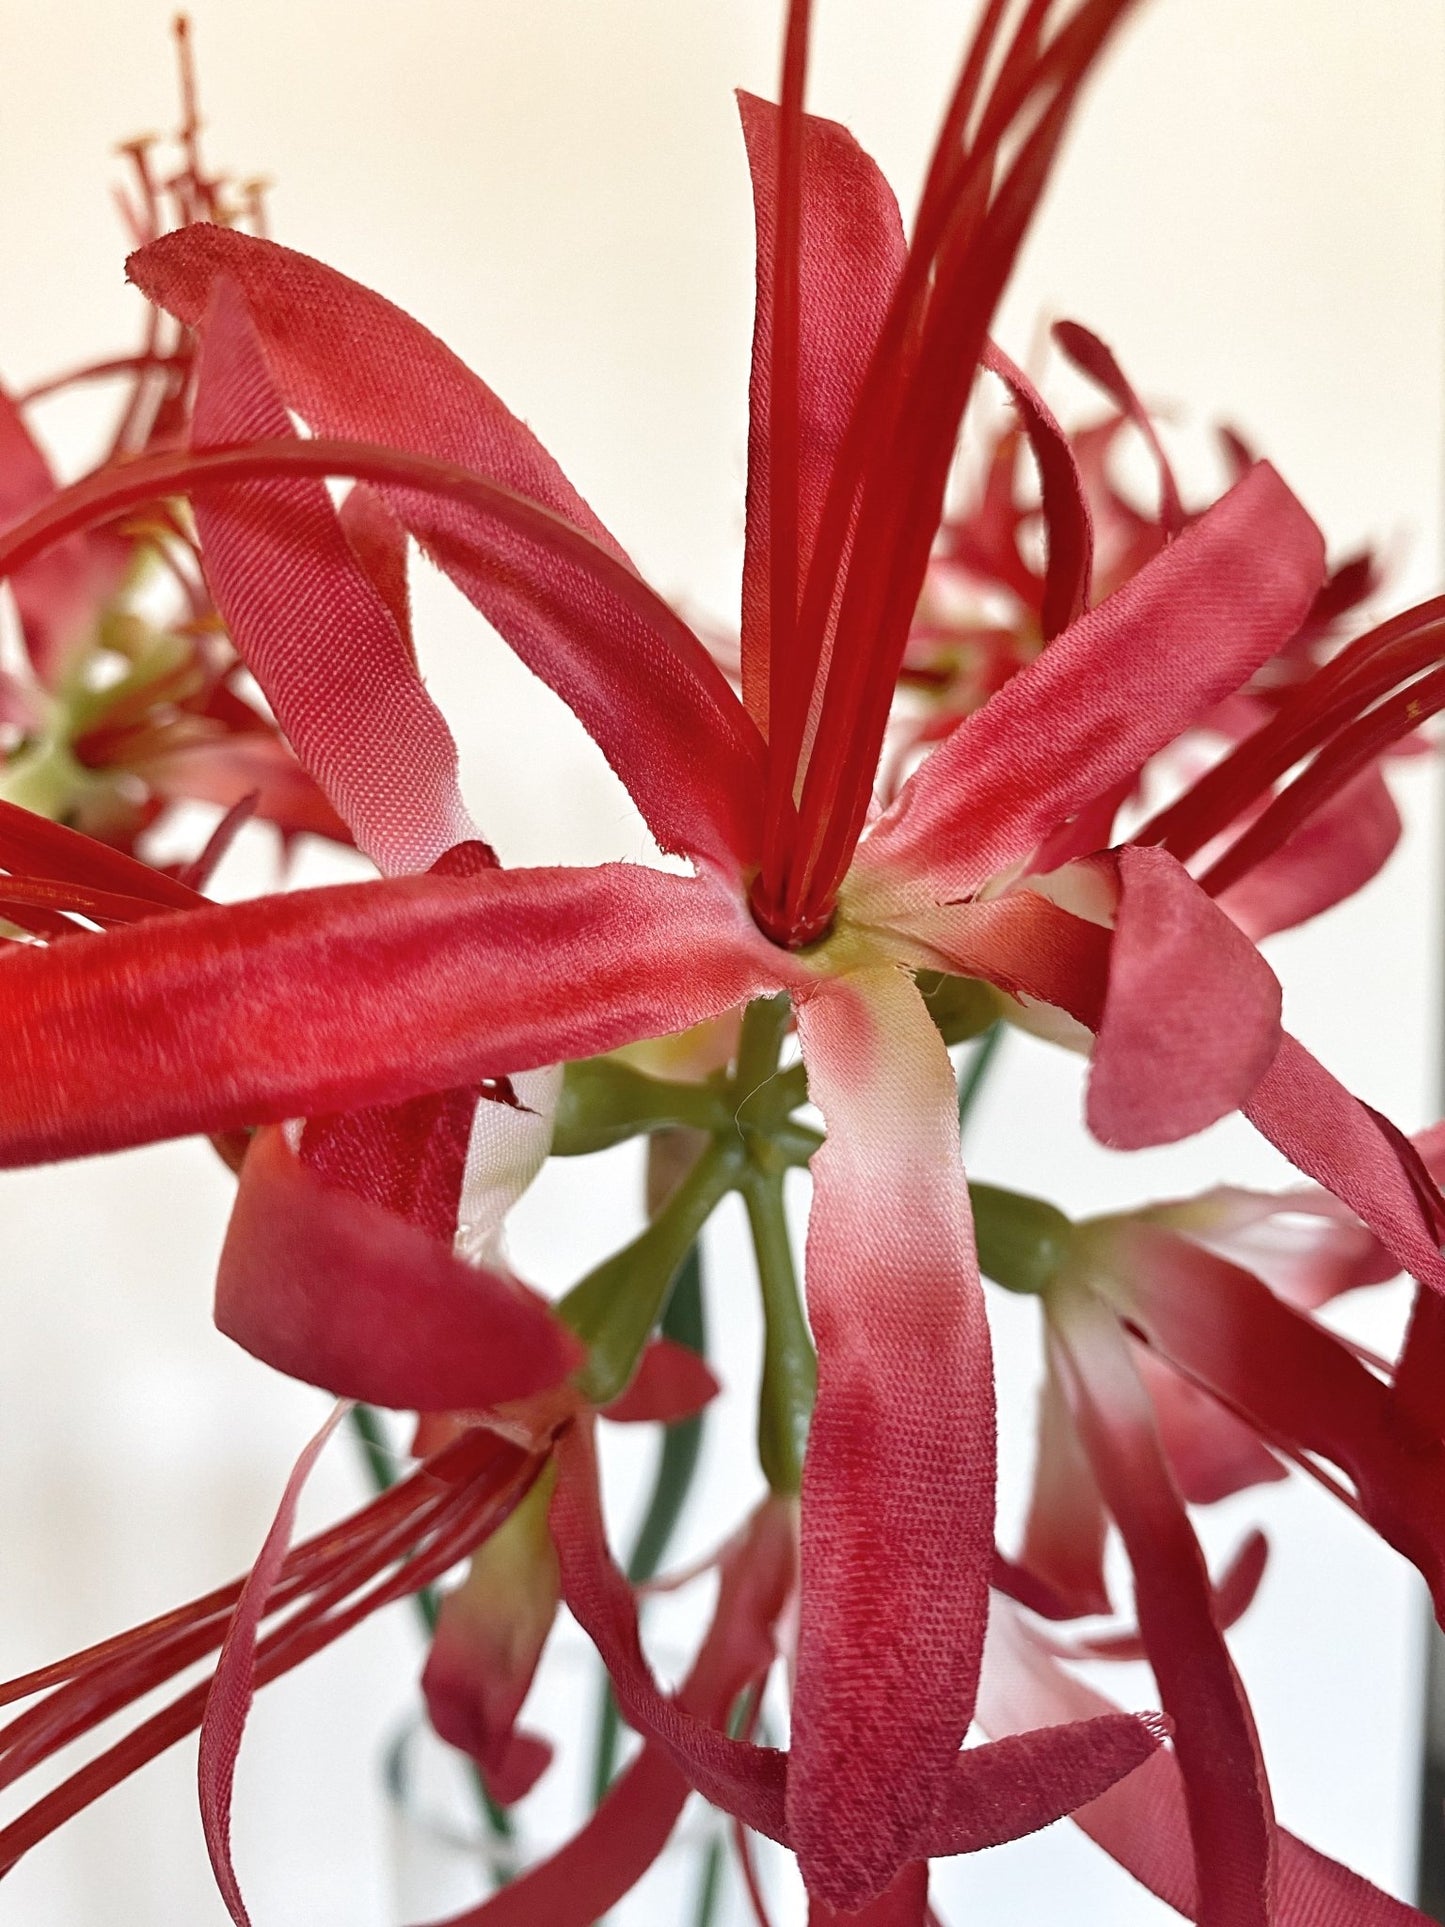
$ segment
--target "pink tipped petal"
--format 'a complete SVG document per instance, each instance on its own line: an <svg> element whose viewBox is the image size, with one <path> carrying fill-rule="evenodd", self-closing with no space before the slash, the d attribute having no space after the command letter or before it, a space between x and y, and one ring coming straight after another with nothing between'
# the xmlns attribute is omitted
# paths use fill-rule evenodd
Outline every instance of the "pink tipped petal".
<svg viewBox="0 0 1445 1927"><path fill-rule="evenodd" d="M1166 1710L1175 1724L1175 1749L1183 1775L1202 1914L1215 1927L1272 1927L1275 1879L1274 1819L1250 1708L1215 1621L1213 1592L1190 1522L1159 1445L1146 1392L1131 1366L1126 1338L1113 1314L1087 1291L1056 1294L1051 1310L1065 1385L1107 1503L1122 1533L1134 1573L1138 1621Z"/></svg>
<svg viewBox="0 0 1445 1927"><path fill-rule="evenodd" d="M1280 1040L1280 985L1255 947L1203 892L1176 860L1161 850L1125 848L1118 855L1119 893L1105 1004L1089 1078L1086 1113L1093 1134L1114 1148L1131 1149L1177 1140L1204 1128L1245 1103L1276 1057Z"/></svg>
<svg viewBox="0 0 1445 1927"><path fill-rule="evenodd" d="M809 1317L818 1347L818 1394L803 1471L802 1590L787 1806L792 1839L809 1889L839 1908L864 1905L918 1852L972 1716L993 1546L994 1412L989 1342L959 1149L955 1081L946 1050L911 979L885 966L826 982L798 1005L797 1022L813 1100L824 1114L828 1139L812 1161L814 1189L806 1262Z"/></svg>
<svg viewBox="0 0 1445 1927"><path fill-rule="evenodd" d="M446 1243L381 1206L319 1180L291 1151L279 1127L258 1132L246 1156L217 1278L216 1322L225 1333L272 1367L335 1392L397 1409L429 1411L489 1406L556 1386L581 1359L581 1351L539 1298L512 1279L464 1264Z"/></svg>
<svg viewBox="0 0 1445 1927"><path fill-rule="evenodd" d="M443 851L475 834L458 788L457 751L449 730L422 683L408 639L348 540L322 482L275 480L196 492L195 509L207 579L230 636L304 766L311 772L367 854L387 873L425 870ZM192 436L196 449L285 436L292 431L238 289L223 277L216 284L203 337Z"/></svg>
<svg viewBox="0 0 1445 1927"><path fill-rule="evenodd" d="M901 268L906 248L897 202L882 173L844 127L815 115L802 118L801 195L797 350L798 540L797 581L805 578L836 456ZM738 100L752 178L757 237L757 299L750 394L746 535L742 604L742 683L749 711L765 731L769 717L771 360L774 258L778 187L779 110L771 103L741 91Z"/></svg>
<svg viewBox="0 0 1445 1927"><path fill-rule="evenodd" d="M1081 616L1087 607L1092 573L1093 541L1092 519L1081 473L1069 438L1027 375L991 341L983 355L983 364L1007 385L1016 407L1039 473L1047 554L1040 620L1044 641L1050 641Z"/></svg>
<svg viewBox="0 0 1445 1927"><path fill-rule="evenodd" d="M810 975L762 938L740 904L711 883L621 864L590 869L494 871L471 877L421 876L295 893L150 920L134 928L0 957L7 1022L0 1032L0 1165L42 1161L174 1136L383 1104L612 1049L623 1043L679 1030Z"/></svg>
<svg viewBox="0 0 1445 1927"><path fill-rule="evenodd" d="M1312 521L1271 467L1261 464L1129 582L1079 620L951 734L913 776L859 851L859 861L925 878L938 897L962 897L1030 853L1071 815L1124 779L1231 692L1289 640L1307 613L1325 570L1322 541Z"/></svg>
<svg viewBox="0 0 1445 1927"><path fill-rule="evenodd" d="M604 1417L619 1423L652 1422L671 1424L698 1414L720 1390L716 1376L696 1351L663 1336L652 1341L644 1351L637 1373L624 1393L601 1410Z"/></svg>
<svg viewBox="0 0 1445 1927"><path fill-rule="evenodd" d="M1378 764L1360 774L1312 816L1280 847L1219 896L1220 907L1255 940L1306 922L1354 894L1379 872L1397 845L1402 829L1400 817Z"/></svg>
<svg viewBox="0 0 1445 1927"><path fill-rule="evenodd" d="M236 1764L254 1691L258 1631L287 1555L302 1490L324 1446L348 1408L341 1403L304 1450L290 1476L270 1530L238 1600L217 1664L201 1724L198 1773L201 1810L207 1849L221 1896L236 1927L251 1927L232 1858L231 1810Z"/></svg>
<svg viewBox="0 0 1445 1927"><path fill-rule="evenodd" d="M389 509L533 669L573 709L628 788L665 849L751 861L758 836L760 744L756 729L702 645L664 609L665 624L641 620L635 607L600 591L595 575L513 526L479 549L475 520L464 507L390 485L382 490ZM193 327L203 326L217 279L231 277L240 287L280 397L320 435L361 440L453 462L545 507L580 531L616 565L627 559L525 426L426 329L376 294L308 257L233 230L194 224L133 255L128 272L148 295Z"/></svg>
<svg viewBox="0 0 1445 1927"><path fill-rule="evenodd" d="M884 1892L859 1910L837 1911L817 1894L809 1895L808 1927L923 1927L930 1918L928 1907L929 1869L926 1861L918 1861L904 1867Z"/></svg>

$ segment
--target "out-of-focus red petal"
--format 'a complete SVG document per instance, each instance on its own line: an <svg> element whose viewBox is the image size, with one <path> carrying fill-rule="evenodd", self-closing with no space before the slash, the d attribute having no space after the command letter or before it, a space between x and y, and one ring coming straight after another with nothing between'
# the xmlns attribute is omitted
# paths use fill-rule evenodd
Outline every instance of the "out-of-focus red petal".
<svg viewBox="0 0 1445 1927"><path fill-rule="evenodd" d="M12 803L0 799L0 868L22 875L71 882L119 895L147 899L159 906L192 910L203 906L206 900L194 889L120 851Z"/></svg>
<svg viewBox="0 0 1445 1927"><path fill-rule="evenodd" d="M1040 1399L1039 1434L1032 1495L1019 1562L1031 1577L1041 1579L1075 1615L1108 1613L1111 1609L1103 1562L1107 1520L1098 1485L1062 1391L1054 1361L1049 1356Z"/></svg>
<svg viewBox="0 0 1445 1927"><path fill-rule="evenodd" d="M550 1762L553 1749L544 1741L516 1730L516 1722L556 1616L560 1595L559 1570L546 1519L552 1479L545 1470L511 1516L474 1552L467 1575L443 1596L422 1683L430 1719L440 1737L476 1760L492 1797L505 1806L523 1798Z"/></svg>
<svg viewBox="0 0 1445 1927"><path fill-rule="evenodd" d="M845 128L820 116L802 116L797 368L798 524L797 582L804 581L837 452L903 263L906 247L898 205L880 170ZM778 107L742 91L738 101L751 171L757 234L757 295L750 393L746 535L742 601L742 685L749 711L765 733L769 722L771 362L774 258L778 183ZM804 719L812 692L810 674L798 695ZM781 663L776 672L787 679L791 665Z"/></svg>
<svg viewBox="0 0 1445 1927"><path fill-rule="evenodd" d="M1159 1444L1147 1395L1130 1362L1126 1338L1113 1314L1086 1290L1056 1294L1050 1308L1052 1333L1060 1351L1061 1374L1107 1503L1121 1531L1133 1567L1138 1621L1166 1710L1175 1724L1174 1743L1184 1781L1201 1910L1217 1927L1272 1927L1275 1880L1274 1821L1268 1786L1249 1705L1214 1618L1213 1594L1202 1555Z"/></svg>
<svg viewBox="0 0 1445 1927"><path fill-rule="evenodd" d="M838 1907L861 1907L916 1856L971 1719L992 1559L995 1426L989 1340L958 1143L955 1081L947 1053L914 985L887 967L826 982L798 1005L797 1024L813 1099L824 1115L828 1139L812 1161L814 1191L806 1254L808 1310L818 1350L818 1392L802 1477L802 1588L788 1792L788 1827L809 1889Z"/></svg>
<svg viewBox="0 0 1445 1927"><path fill-rule="evenodd" d="M573 709L627 786L665 849L753 860L759 824L760 742L755 728L704 647L675 621L664 638L620 602L600 597L594 577L516 530L499 534L484 558L465 509L402 487L382 490L392 512L537 673ZM321 435L356 438L450 461L496 481L563 517L618 561L627 559L527 428L426 329L376 294L308 257L233 230L194 224L133 255L128 271L147 294L193 327L203 324L217 278L230 276L240 286L281 398Z"/></svg>
<svg viewBox="0 0 1445 1927"><path fill-rule="evenodd" d="M1185 525L1186 517L1173 472L1151 417L1108 346L1093 333L1076 322L1061 320L1053 326L1053 337L1068 358L1111 399L1142 436L1154 458L1160 481L1160 525L1170 539L1177 537Z"/></svg>
<svg viewBox="0 0 1445 1927"><path fill-rule="evenodd" d="M418 674L409 640L356 556L322 482L279 479L197 491L194 504L207 580L229 634L304 766L313 774L363 849L388 873L425 870L443 851L475 834L459 792L456 744ZM197 449L286 436L292 433L239 289L222 276L215 285L203 335L191 440Z"/></svg>
<svg viewBox="0 0 1445 1927"><path fill-rule="evenodd" d="M656 1422L671 1424L690 1417L702 1410L719 1391L718 1380L699 1353L664 1336L654 1339L644 1351L636 1375L621 1396L602 1408L602 1415L615 1423Z"/></svg>
<svg viewBox="0 0 1445 1927"><path fill-rule="evenodd" d="M1254 1530L1248 1533L1213 1586L1213 1616L1221 1631L1228 1631L1252 1604L1266 1569L1269 1549L1264 1533ZM1148 1660L1145 1639L1136 1631L1123 1631L1083 1637L1071 1643L1056 1642L1057 1650L1066 1657L1123 1660Z"/></svg>
<svg viewBox="0 0 1445 1927"><path fill-rule="evenodd" d="M217 1277L216 1322L228 1336L277 1369L340 1394L397 1409L430 1411L488 1406L556 1386L581 1359L581 1351L539 1298L512 1279L471 1266L453 1256L450 1244L368 1200L319 1180L291 1151L280 1128L268 1128L255 1136L245 1160Z"/></svg>
<svg viewBox="0 0 1445 1927"><path fill-rule="evenodd" d="M583 1829L551 1858L528 1870L497 1894L440 1927L589 1927L632 1887L662 1851L691 1790L689 1780L664 1745L651 1740L623 1771ZM767 1500L723 1555L718 1598L709 1632L677 1696L677 1704L691 1717L711 1727L723 1727L740 1693L764 1676L773 1658L775 1626L791 1592L793 1527L786 1506Z"/></svg>
<svg viewBox="0 0 1445 1927"><path fill-rule="evenodd" d="M1141 1883L1188 1919L1200 1918L1180 1773L1174 1754L1161 1749L1128 1777L1074 1814L1075 1823ZM980 1721L990 1733L1005 1733L1052 1720L1080 1720L1114 1710L1110 1701L1065 1671L1007 1603L998 1602L991 1620L979 1706ZM1276 1927L1428 1927L1427 1918L1313 1849L1282 1828L1277 1828Z"/></svg>
<svg viewBox="0 0 1445 1927"><path fill-rule="evenodd" d="M1251 1429L1210 1397L1141 1347L1133 1360L1149 1391L1162 1446L1174 1476L1187 1503L1209 1505L1250 1486L1282 1480L1288 1472Z"/></svg>
<svg viewBox="0 0 1445 1927"><path fill-rule="evenodd" d="M1238 686L1289 639L1305 616L1325 570L1320 532L1273 469L1262 463L1136 576L1077 622L965 721L927 758L859 849L857 863L924 876L938 897L963 897L1028 854L1071 815L1126 777Z"/></svg>
<svg viewBox="0 0 1445 1927"><path fill-rule="evenodd" d="M1396 1142L1377 1115L1348 1092L1295 1038L1285 1033L1274 1061L1244 1108L1249 1121L1299 1169L1349 1206L1379 1239L1401 1267L1437 1291L1445 1292L1445 1260L1441 1256L1435 1218Z"/></svg>
<svg viewBox="0 0 1445 1927"><path fill-rule="evenodd" d="M119 581L125 549L101 536L71 538L18 572L11 582L27 654L42 684L54 688L64 673L70 653L97 616L101 602ZM0 526L16 521L56 492L56 484L47 461L11 396L0 386Z"/></svg>
<svg viewBox="0 0 1445 1927"><path fill-rule="evenodd" d="M1049 642L1087 609L1092 570L1093 538L1091 514L1079 467L1069 438L1027 375L994 343L989 342L982 363L1005 383L1013 398L1040 475L1041 506L1047 549L1040 623L1044 640Z"/></svg>
<svg viewBox="0 0 1445 1927"><path fill-rule="evenodd" d="M38 1162L179 1135L386 1104L671 1033L786 985L813 981L810 973L762 938L739 902L710 882L619 864L590 869L494 871L469 878L428 875L286 894L149 921L134 928L0 956L5 1022L0 1028L0 1164Z"/></svg>
<svg viewBox="0 0 1445 1927"><path fill-rule="evenodd" d="M1085 1112L1091 1130L1106 1144L1126 1150L1175 1140L1204 1128L1246 1102L1279 1049L1281 990L1275 975L1253 945L1165 851L1126 847L1118 853L1119 890L1105 1004L1090 1072Z"/></svg>
<svg viewBox="0 0 1445 1927"><path fill-rule="evenodd" d="M1313 815L1284 843L1217 898L1232 919L1255 940L1301 924L1354 894L1375 876L1392 853L1402 832L1400 817L1378 764L1357 776Z"/></svg>
<svg viewBox="0 0 1445 1927"><path fill-rule="evenodd" d="M253 1695L258 1631L285 1561L302 1490L322 1450L347 1408L339 1404L299 1458L289 1478L270 1529L239 1598L216 1667L201 1724L198 1775L201 1811L207 1848L221 1896L236 1927L250 1927L250 1919L241 1894L232 1858L231 1809L236 1763Z"/></svg>
<svg viewBox="0 0 1445 1927"><path fill-rule="evenodd" d="M307 833L350 844L353 835L312 778L280 740L261 733L226 734L210 740L191 741L129 765L156 793L168 799L187 799L213 803L227 809L254 794L256 814L288 835Z"/></svg>

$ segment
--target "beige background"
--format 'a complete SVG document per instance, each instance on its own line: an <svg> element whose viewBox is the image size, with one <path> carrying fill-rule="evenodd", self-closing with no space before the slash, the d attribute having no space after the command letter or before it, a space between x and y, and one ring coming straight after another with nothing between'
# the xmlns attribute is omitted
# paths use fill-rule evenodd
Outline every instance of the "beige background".
<svg viewBox="0 0 1445 1927"><path fill-rule="evenodd" d="M740 547L751 240L746 181L729 88L770 89L778 22L772 5L560 0L199 0L194 9L214 159L274 176L273 231L383 289L433 326L526 415L659 586L724 619L733 612ZM1445 20L1437 0L1344 8L1307 0L1160 0L1145 9L1091 96L1005 317L1007 344L1026 353L1041 313L1070 312L1107 335L1146 394L1237 421L1275 458L1341 548L1370 534L1399 546L1401 592L1427 590L1440 573ZM157 1610L245 1565L321 1400L276 1380L217 1339L207 1324L208 1275L225 1217L227 1181L192 1143L3 1181L5 1347L0 1354L0 1670L10 1673ZM1224 1507L1208 1526L1220 1547L1257 1516L1276 1532L1276 1565L1237 1649L1253 1689L1282 1817L1308 1837L1398 1887L1410 1874L1418 1607L1400 1566L1309 1490ZM0 372L15 385L127 342L135 322L106 191L114 139L173 119L165 4L118 0L50 7L0 0ZM398 1615L265 1697L241 1769L236 1831L257 1926L380 1927L394 1918L375 1755L407 1708L417 1649ZM1342 912L1274 946L1294 1025L1356 1089L1412 1128L1430 1116L1438 887L1430 774L1420 768L1408 785L1417 841L1376 886ZM418 605L429 672L461 742L477 818L509 861L645 854L626 799L541 691L433 584ZM215 1921L183 1747L0 1887L0 1918L46 1927ZM1073 1065L1021 1042L979 1122L976 1169L1085 1207L1277 1168L1242 1127L1143 1161L1107 1156L1082 1138ZM849 121L909 201L970 10L954 0L824 1L812 104ZM936 1891L949 1919L1134 1923L1168 1917L1064 1827L939 1875ZM636 1172L625 1157L525 1206L516 1249L533 1273L557 1285L624 1230ZM1024 1307L1000 1315L1007 1503L1018 1502L1035 1342ZM733 1225L713 1253L727 1354L746 1375L752 1340L746 1267ZM743 1410L717 1427L706 1482L712 1519L744 1503L731 1478L749 1424ZM314 1483L312 1515L332 1516L360 1489L341 1447ZM85 410L62 407L46 418L74 462L84 452ZM231 887L262 887L258 852Z"/></svg>

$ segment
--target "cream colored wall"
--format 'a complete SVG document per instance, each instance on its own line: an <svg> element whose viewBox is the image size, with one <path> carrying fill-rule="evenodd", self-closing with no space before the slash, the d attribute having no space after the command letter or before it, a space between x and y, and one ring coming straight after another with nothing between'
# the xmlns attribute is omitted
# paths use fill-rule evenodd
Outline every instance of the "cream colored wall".
<svg viewBox="0 0 1445 1927"><path fill-rule="evenodd" d="M751 238L746 183L729 88L770 89L777 24L773 5L627 0L195 0L212 157L274 176L274 232L385 290L438 330L528 418L659 585L722 618L731 614L740 548ZM1006 339L1026 352L1040 311L1076 314L1108 336L1146 394L1237 421L1274 458L1341 545L1379 534L1402 546L1401 586L1424 592L1439 576L1445 328L1445 16L1436 0L1381 0L1366 9L1303 0L1155 0L1092 93L1006 314ZM164 1606L244 1565L321 1402L250 1365L208 1329L207 1282L224 1219L227 1182L199 1145L4 1179L5 1343L0 1358L0 1671L11 1672ZM1277 1531L1276 1568L1241 1642L1285 1820L1387 1883L1408 1879L1416 1602L1397 1565L1310 1492L1271 1493L1210 1522L1218 1545L1258 1515ZM113 140L173 116L163 0L91 0L58 8L0 0L0 372L16 385L126 340L134 320L105 189ZM237 1837L258 1923L382 1927L388 1918L374 1751L407 1702L411 1628L398 1618L265 1697L242 1766ZM1429 777L1419 769L1408 785L1419 841L1355 904L1275 947L1295 1026L1355 1088L1412 1128L1430 1115L1438 886ZM477 818L510 861L643 854L627 801L544 696L434 584L419 597L429 675L461 739ZM43 1927L215 1921L183 1748L5 1882L6 1917ZM1072 1066L1019 1043L979 1124L978 1170L1084 1206L1276 1168L1241 1127L1145 1161L1113 1158L1082 1140ZM969 10L939 0L823 0L813 104L851 122L908 199ZM939 1876L940 1904L956 1918L1123 1923L1163 1917L1065 1828ZM1034 1340L1016 1313L1001 1320L1007 1502L1016 1502ZM518 1251L558 1284L582 1251L542 1199L524 1209ZM746 1265L729 1230L715 1251L729 1348L747 1369ZM340 1450L315 1483L313 1515L330 1516L359 1490ZM728 1448L709 1458L709 1504L734 1507ZM78 461L84 422L69 410L51 418ZM586 1202L592 1237L612 1206L599 1178ZM741 1446L746 1415L719 1430Z"/></svg>

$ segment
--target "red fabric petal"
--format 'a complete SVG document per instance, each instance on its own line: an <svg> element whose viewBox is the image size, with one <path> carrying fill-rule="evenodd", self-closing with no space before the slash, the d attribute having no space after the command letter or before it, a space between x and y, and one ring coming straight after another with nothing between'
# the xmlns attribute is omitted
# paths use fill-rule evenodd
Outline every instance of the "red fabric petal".
<svg viewBox="0 0 1445 1927"><path fill-rule="evenodd" d="M673 618L663 634L621 601L600 595L595 577L516 530L498 534L483 556L465 509L400 487L382 491L392 512L546 683L573 709L628 787L664 848L747 861L756 857L761 746L755 729L703 646ZM145 293L193 327L203 325L217 278L232 277L241 288L281 398L321 435L360 439L455 462L545 506L585 533L615 561L627 559L524 425L429 332L381 297L303 255L238 232L200 224L165 237L131 258L128 271Z"/></svg>
<svg viewBox="0 0 1445 1927"><path fill-rule="evenodd" d="M72 649L95 620L102 600L117 585L126 550L98 536L72 538L17 572L11 583L27 653L42 684L54 688L64 673ZM0 386L0 527L17 520L57 491L48 462L11 397Z"/></svg>
<svg viewBox="0 0 1445 1927"><path fill-rule="evenodd" d="M1075 812L1126 777L1238 686L1289 639L1307 613L1324 571L1323 543L1314 524L1272 468L1262 463L1143 570L1073 626L963 723L929 756L861 847L857 861L925 877L938 896L962 897L1028 854Z"/></svg>
<svg viewBox="0 0 1445 1927"><path fill-rule="evenodd" d="M340 525L359 563L386 605L403 640L414 655L407 570L407 535L377 490L368 483L357 483L349 490L338 511Z"/></svg>
<svg viewBox="0 0 1445 1927"><path fill-rule="evenodd" d="M740 904L712 884L621 864L586 870L500 870L472 877L422 876L283 895L212 908L58 946L0 956L7 1021L0 1033L0 1163L38 1162L177 1135L390 1103L679 1030L811 974L764 941Z"/></svg>
<svg viewBox="0 0 1445 1927"><path fill-rule="evenodd" d="M350 845L351 832L289 749L276 737L246 732L191 742L129 765L160 797L197 800L230 809L246 797L254 797L256 814L286 834L308 833Z"/></svg>
<svg viewBox="0 0 1445 1927"><path fill-rule="evenodd" d="M970 1721L985 1623L993 1528L994 1409L989 1340L958 1143L955 1081L947 1053L912 982L884 967L827 982L797 1007L797 1024L813 1099L824 1115L828 1138L812 1162L814 1190L806 1263L808 1310L818 1350L818 1394L802 1476L802 1589L788 1793L789 1830L809 1888L837 1907L858 1907L879 1893L919 1848Z"/></svg>
<svg viewBox="0 0 1445 1927"><path fill-rule="evenodd" d="M475 834L458 788L457 750L448 728L424 687L409 643L386 600L363 569L321 482L277 480L195 492L194 503L207 580L229 633L295 750L367 853L388 873L424 870L447 849ZM215 284L200 356L192 435L196 449L287 436L291 431L239 290L223 277Z"/></svg>
<svg viewBox="0 0 1445 1927"><path fill-rule="evenodd" d="M201 1811L207 1848L221 1896L236 1927L251 1927L232 1859L231 1808L236 1762L253 1696L258 1630L286 1559L300 1496L315 1462L347 1408L339 1404L299 1458L287 1482L277 1513L238 1601L216 1667L201 1725L198 1774Z"/></svg>
<svg viewBox="0 0 1445 1927"><path fill-rule="evenodd" d="M658 1422L669 1424L691 1417L704 1408L719 1391L719 1382L703 1358L691 1348L664 1337L655 1338L644 1351L636 1375L621 1396L602 1409L602 1415L615 1423Z"/></svg>
<svg viewBox="0 0 1445 1927"><path fill-rule="evenodd" d="M1287 1471L1250 1428L1206 1394L1141 1348L1134 1354L1134 1362L1150 1394L1163 1450L1186 1502L1209 1505L1245 1488L1286 1478Z"/></svg>
<svg viewBox="0 0 1445 1927"><path fill-rule="evenodd" d="M1354 894L1378 873L1397 845L1403 826L1379 765L1363 772L1318 810L1282 845L1219 896L1220 906L1255 940L1301 924Z"/></svg>
<svg viewBox="0 0 1445 1927"><path fill-rule="evenodd" d="M1092 572L1093 541L1092 518L1080 470L1069 438L1029 378L996 344L989 342L982 363L1006 384L1016 406L1040 476L1041 506L1046 542L1046 567L1040 617L1043 639L1049 642L1087 609Z"/></svg>
<svg viewBox="0 0 1445 1927"><path fill-rule="evenodd" d="M1108 1613L1111 1609L1103 1562L1107 1520L1097 1482L1068 1407L1053 1359L1049 1356L1040 1401L1039 1436L1031 1500L1019 1562L1031 1577L1039 1578L1075 1614Z"/></svg>
<svg viewBox="0 0 1445 1927"><path fill-rule="evenodd" d="M246 1157L217 1277L216 1322L226 1334L274 1368L347 1396L398 1409L427 1411L485 1407L557 1385L581 1359L581 1349L552 1316L544 1301L510 1278L465 1264L435 1235L311 1174L289 1148L279 1127L258 1132Z"/></svg>
<svg viewBox="0 0 1445 1927"><path fill-rule="evenodd" d="M1089 1077L1085 1115L1091 1129L1104 1143L1131 1150L1189 1136L1245 1103L1279 1051L1281 990L1273 973L1254 947L1167 852L1126 847L1118 853L1119 893L1106 999Z"/></svg>
<svg viewBox="0 0 1445 1927"><path fill-rule="evenodd" d="M1244 1109L1252 1124L1301 1170L1345 1203L1371 1229L1402 1268L1437 1291L1445 1291L1445 1261L1441 1257L1435 1220L1395 1141L1376 1114L1349 1093L1301 1044L1286 1032L1274 1061Z"/></svg>
<svg viewBox="0 0 1445 1927"><path fill-rule="evenodd" d="M633 1886L661 1852L692 1788L664 1745L650 1741L622 1773L582 1830L550 1859L526 1871L502 1891L443 1927L592 1927ZM719 1594L710 1629L676 1700L688 1715L712 1727L723 1727L739 1694L766 1672L773 1658L774 1627L792 1589L792 1525L786 1507L769 1500L722 1556Z"/></svg>
<svg viewBox="0 0 1445 1927"><path fill-rule="evenodd" d="M896 200L880 170L845 128L830 120L806 114L802 120L797 389L798 499L797 583L805 579L833 465L907 250ZM742 91L738 98L752 179L757 235L757 292L750 391L746 539L742 599L742 684L748 709L765 733L769 722L771 353L775 238L778 183L778 107ZM802 723L812 691L810 674L799 693Z"/></svg>
<svg viewBox="0 0 1445 1927"><path fill-rule="evenodd" d="M1123 1536L1134 1574L1139 1625L1164 1703L1175 1727L1175 1749L1183 1777L1202 1914L1218 1927L1269 1927L1274 1918L1274 1823L1267 1782L1249 1707L1215 1620L1213 1595L1205 1564L1155 1433L1148 1397L1130 1363L1127 1341L1114 1316L1086 1290L1056 1295L1049 1309L1071 1403L1105 1497Z"/></svg>
<svg viewBox="0 0 1445 1927"><path fill-rule="evenodd" d="M1139 1881L1187 1918L1200 1918L1180 1774L1174 1755L1162 1749L1124 1780L1074 1814L1075 1823ZM1083 1719L1113 1710L1111 1702L1064 1671L1007 1604L997 1603L991 1623L978 1715L989 1732L1004 1733L1050 1720ZM1427 1918L1278 1827L1275 1927L1428 1927Z"/></svg>
<svg viewBox="0 0 1445 1927"><path fill-rule="evenodd" d="M809 1897L808 1927L923 1927L928 1919L928 1867L926 1861L913 1863L902 1870L884 1892L860 1909L840 1913L816 1894Z"/></svg>
<svg viewBox="0 0 1445 1927"><path fill-rule="evenodd" d="M552 1479L545 1470L512 1514L474 1553L466 1577L443 1596L421 1685L431 1721L441 1739L470 1755L479 1764L491 1797L505 1805L523 1798L551 1761L552 1747L534 1736L516 1731L516 1723L556 1616L561 1591L557 1563L546 1520Z"/></svg>

